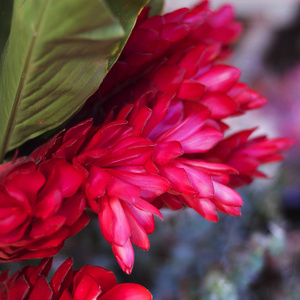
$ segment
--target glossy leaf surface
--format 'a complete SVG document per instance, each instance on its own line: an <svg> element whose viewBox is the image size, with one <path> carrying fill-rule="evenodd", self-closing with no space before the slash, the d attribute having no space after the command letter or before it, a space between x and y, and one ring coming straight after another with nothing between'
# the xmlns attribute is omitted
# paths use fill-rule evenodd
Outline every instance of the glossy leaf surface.
<svg viewBox="0 0 300 300"><path fill-rule="evenodd" d="M58 1L48 0L15 0L11 31L1 62L0 77L0 158L2 159L6 152L17 147L26 141L56 127L65 121L79 109L90 95L96 90L113 62L108 60L119 51L120 41L128 36L137 16L145 1L138 0L132 1L128 0L113 1L97 0L62 0ZM133 1L135 5L131 10Z"/></svg>

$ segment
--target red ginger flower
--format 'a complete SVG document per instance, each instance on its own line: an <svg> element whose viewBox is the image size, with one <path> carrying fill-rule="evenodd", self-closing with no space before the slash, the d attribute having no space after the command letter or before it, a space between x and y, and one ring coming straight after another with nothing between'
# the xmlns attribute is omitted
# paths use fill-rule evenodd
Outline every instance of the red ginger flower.
<svg viewBox="0 0 300 300"><path fill-rule="evenodd" d="M240 195L226 186L229 178L228 174L237 172L233 168L226 165L208 163L204 161L189 159L188 154L205 153L217 144L223 137L222 133L215 129L207 126L206 122L209 115L209 111L194 113L183 119L182 102L173 100L166 95L160 94L153 106L152 110L142 105L148 100L141 99L135 103L135 106L129 105L125 106L116 117L118 119L125 117L129 120L129 124L135 127L135 133L142 136L146 136L155 143L152 156L154 167L160 175L168 180L171 186L169 191L155 200L155 204L160 207L163 203L174 209L180 208L184 205L193 208L205 218L212 221L218 221L216 210L229 214L236 215L240 215L239 207L243 204Z"/></svg>
<svg viewBox="0 0 300 300"><path fill-rule="evenodd" d="M128 125L127 121L121 120L109 123L101 127L92 127L92 121L88 120L56 136L46 144L35 151L32 155L37 161L47 160L50 156L73 161L73 165L80 169L86 177L83 185L85 194L90 208L98 214L101 232L106 240L111 244L113 252L123 270L129 274L132 270L134 259L132 243L146 251L149 247L149 241L147 235L154 231L154 214L162 218L157 208L150 204L156 197L167 191L170 187L168 181L157 174L148 170L147 166L152 155L154 143L144 137L136 136L134 128Z"/></svg>
<svg viewBox="0 0 300 300"><path fill-rule="evenodd" d="M52 262L52 258L44 258L37 267L29 266L24 267L11 276L8 276L8 272L4 272L0 273L0 300L23 300L27 299L34 300L38 300L42 298L45 300L137 300L151 300L152 296L147 289L137 284L129 283L117 284L116 278L112 272L106 269L99 267L87 265L83 267L78 271L74 272L72 259L66 260L58 269L53 276L49 283L46 278L51 268Z"/></svg>
<svg viewBox="0 0 300 300"><path fill-rule="evenodd" d="M265 104L266 100L257 93L248 88L247 84L239 83L240 71L236 68L224 65L216 65L214 64L220 52L219 45L214 44L209 46L203 45L195 45L186 49L180 50L176 48L165 57L143 73L136 81L132 81L129 85L122 88L119 92L108 94L105 97L110 100L104 106L105 111L109 111L113 108L115 111L119 111L124 102L129 103L134 103L144 97L155 99L160 93L173 94L176 101L182 101L184 114L186 116L196 111L210 111L210 125L223 131L229 127L220 121L231 116L238 115L249 109L257 108ZM99 89L99 94L105 94L107 81L105 79ZM108 73L107 80L111 77L115 77L113 71ZM119 74L123 70L118 70ZM146 106L151 106L147 102Z"/></svg>
<svg viewBox="0 0 300 300"><path fill-rule="evenodd" d="M241 24L235 21L232 6L225 6L215 12L210 11L208 1L204 1L192 9L183 8L162 16L155 16L147 19L148 8L144 9L138 18L137 23L130 36L120 57L104 81L104 85L100 92L102 97L119 86L123 86L125 82L141 75L147 69L157 65L157 60L162 60L166 57L175 52L187 49L192 46L218 44L221 46L222 50L218 55L226 53L229 44L233 43L241 33L242 28ZM143 39L143 43L139 42Z"/></svg>
<svg viewBox="0 0 300 300"><path fill-rule="evenodd" d="M16 162L2 165L0 176L0 261L5 262L16 261L55 255L62 247L66 239L72 236L86 225L89 220L83 211L85 206L85 196L77 191L83 180L83 176L79 170L62 159L51 159L37 166L35 162L29 158L20 158Z"/></svg>
<svg viewBox="0 0 300 300"><path fill-rule="evenodd" d="M241 72L233 67L222 65L214 65L226 46L233 42L238 36L241 30L241 25L234 21L232 8L228 5L215 12L208 11L208 2L206 1L192 9L181 9L163 16L155 16L147 19L145 10L141 15L119 59L107 75L98 90L91 99L90 103L95 101L98 107L100 102L106 102L104 110L108 112L115 107L119 109L124 103L133 103L146 94L152 93L154 97L158 92L173 93L180 100L184 102L185 117L193 111L211 110L211 118L218 121L221 130L228 128L219 121L231 115L241 114L246 110L256 108L265 104L266 100L243 84L237 82ZM140 44L141 36L144 42ZM92 111L97 111L96 106Z"/></svg>
<svg viewBox="0 0 300 300"><path fill-rule="evenodd" d="M228 137L222 141L214 148L200 157L208 161L228 164L237 170L239 174L230 175L229 185L233 187L237 187L249 184L257 177L264 178L268 176L256 169L262 164L279 161L283 159L281 153L289 149L294 143L292 139L283 138L267 139L266 136L260 136L250 139L249 138L255 129L251 129L247 130L243 130Z"/></svg>
<svg viewBox="0 0 300 300"><path fill-rule="evenodd" d="M210 119L217 123L213 126L222 130L227 129L220 121L228 117L240 114L249 109L258 108L266 103L266 99L262 97L257 93L248 88L247 84L239 83L240 71L236 68L224 65L213 65L219 52L219 47L215 45L208 46L198 45L182 51L178 51L156 66L150 72L146 73L138 80L119 92L110 96L110 100L107 106L117 108L124 104L124 98L129 103L133 103L137 101L142 97L151 94L153 98L157 97L157 94L162 92L175 95L174 99L182 101L185 117L195 111L202 111L211 110ZM105 88L105 80L100 87L100 91ZM109 78L111 73L107 73Z"/></svg>
<svg viewBox="0 0 300 300"><path fill-rule="evenodd" d="M228 46L236 41L240 35L242 31L242 24L236 21L235 18L233 7L229 5L225 5L215 11L210 11L209 16L199 27L192 31L188 38L192 43L190 44L198 44L203 43L208 45L218 43L222 44L222 58L228 54ZM193 10L195 14L199 14L199 9L205 9L209 10L209 1L204 1L196 6Z"/></svg>
<svg viewBox="0 0 300 300"><path fill-rule="evenodd" d="M236 36L241 26L232 21L232 11L228 7L214 14L207 10L207 1L192 10L183 9L165 16L146 19L141 17L131 37L120 58L102 84L98 93L101 97L100 102L111 98L105 110L110 111L111 104L118 108L106 118L106 124L101 127L92 127L91 119L60 133L43 146L36 150L31 156L40 167L50 161L61 160L73 165L84 177L81 186L91 209L98 213L100 228L105 238L112 246L115 255L124 271L130 272L134 263L132 243L144 249L148 249L149 243L147 235L154 230L153 214L161 216L154 204L160 207L163 202L175 210L183 205L192 207L206 218L213 221L217 220L216 210L239 216L242 202L238 194L226 186L228 182L230 173L237 172L231 167L223 164L211 163L191 158L211 150L222 138L222 132L228 127L220 121L229 116L239 114L245 110L258 107L265 103L264 99L250 89L244 84L238 83L240 73L237 69L223 65L215 65L215 61L220 57L226 47ZM133 104L121 109L124 100ZM140 43L139 34L143 34L144 43ZM116 86L116 80L120 82L120 86ZM112 95L112 86L116 91Z"/></svg>
<svg viewBox="0 0 300 300"><path fill-rule="evenodd" d="M159 211L149 203L157 197L169 189L169 182L157 174L146 171L146 165L152 155L153 143L147 139L134 135L134 128L126 124L126 121L112 122L101 128L85 146L81 151L79 155L74 158L74 161L84 167L89 173L86 182L85 190L90 207L97 213L98 213L100 228L104 237L112 246L113 251L121 267L126 273L130 273L132 269L134 258L132 243L146 251L149 247L149 241L147 235L154 231L154 223L153 214L162 217Z"/></svg>

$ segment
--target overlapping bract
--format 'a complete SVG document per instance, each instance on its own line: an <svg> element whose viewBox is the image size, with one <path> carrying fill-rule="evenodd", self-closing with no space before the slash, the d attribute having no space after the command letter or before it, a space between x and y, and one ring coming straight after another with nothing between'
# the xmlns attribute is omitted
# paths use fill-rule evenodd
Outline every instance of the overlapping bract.
<svg viewBox="0 0 300 300"><path fill-rule="evenodd" d="M27 299L34 300L38 300L42 299L47 300L133 300L137 299L144 300L151 300L152 296L147 289L137 284L131 283L126 283L118 284L114 275L111 271L100 267L86 265L78 271L73 271L73 263L72 259L68 259L59 267L49 282L46 279L51 268L52 262L52 258L46 258L41 261L37 267L31 266L25 266L9 277L8 271L0 273L0 300L23 300Z"/></svg>
<svg viewBox="0 0 300 300"><path fill-rule="evenodd" d="M181 52L199 45L214 45L218 44L221 49L219 58L226 55L228 45L235 41L241 33L242 27L240 23L235 21L232 6L225 6L215 12L210 11L208 1L204 1L192 9L183 8L162 16L155 16L151 18L147 18L148 9L146 8L140 15L136 25L120 57L104 81L101 88L98 92L103 98L113 90L123 87L124 83L140 77L146 71L150 70L158 65L176 51ZM190 61L196 65L197 61Z"/></svg>
<svg viewBox="0 0 300 300"><path fill-rule="evenodd" d="M147 235L154 231L154 214L162 218L158 209L149 202L169 190L170 185L168 181L158 174L147 170L147 166L151 160L154 144L148 139L134 134L134 127L130 126L125 120L118 120L99 127L92 127L92 120L87 120L68 130L57 135L46 144L38 149L32 154L32 158L39 162L48 161L49 157L70 161L81 172L85 179L82 185L82 191L85 195L90 208L98 214L100 227L102 234L111 245L114 253L123 270L130 274L133 266L134 258L132 243L145 250L149 249L149 241Z"/></svg>
<svg viewBox="0 0 300 300"><path fill-rule="evenodd" d="M0 167L1 193L13 199L10 206L3 200L0 221L7 225L1 244L2 260L14 260L55 254L60 248L63 241L84 225L82 212L84 203L98 215L100 228L105 239L111 244L114 254L123 270L130 274L134 261L133 244L145 250L149 248L148 234L154 232L154 215L163 218L159 210L163 205L177 210L186 206L194 209L205 218L211 221L218 221L217 211L239 217L242 198L231 187L250 183L254 177L262 175L256 170L260 164L281 159L280 153L290 146L290 140L258 138L249 142L248 137L251 131L244 131L226 139L222 138L228 127L224 120L230 116L236 116L263 105L267 101L243 83L239 83L240 70L220 63L228 53L228 46L240 33L241 25L233 20L233 11L228 5L216 12L210 12L206 1L192 9L184 9L162 16L147 19L146 10L142 13L122 54L84 110L84 114L93 112L97 126L89 119L61 132L22 161ZM9 218L14 212L22 217ZM9 246L7 241L14 241L13 247ZM71 208L69 213L66 206Z"/></svg>
<svg viewBox="0 0 300 300"><path fill-rule="evenodd" d="M154 223L153 214L162 218L161 214L154 206L149 203L156 197L167 191L169 187L168 181L157 174L151 172L147 172L145 166L151 157L154 144L147 139L134 135L134 128L128 125L123 121L112 122L101 128L85 146L79 155L74 158L75 164L80 164L88 173L85 186L85 191L90 207L98 214L100 227L102 233L105 238L111 245L114 253L123 270L130 274L133 265L134 257L132 243L145 250L149 249L149 242L147 234L154 232Z"/></svg>
<svg viewBox="0 0 300 300"><path fill-rule="evenodd" d="M206 160L220 162L228 164L234 167L238 171L238 175L234 175L230 176L229 186L233 187L237 187L249 184L257 177L260 178L267 178L267 176L262 172L257 169L261 164L283 160L281 153L287 150L292 146L294 142L285 138L281 138L269 139L265 136L260 136L250 139L249 138L251 134L256 130L254 129L249 130L244 130L230 136L223 140L212 150L202 155Z"/></svg>
<svg viewBox="0 0 300 300"><path fill-rule="evenodd" d="M155 206L160 207L164 204L173 209L177 209L183 206L188 206L194 209L207 219L211 221L218 221L216 210L234 215L240 215L239 207L242 205L242 200L238 193L225 186L229 178L228 174L233 173L237 173L235 169L227 165L212 163L197 159L191 159L190 155L204 153L211 149L222 139L223 135L220 131L210 127L207 123L209 114L209 111L195 112L184 118L183 107L182 103L166 96L157 98L158 102L152 105L152 110L144 106L142 108L143 99L135 103L136 106L130 105L125 106L116 117L118 119L125 115L131 125L135 127L135 133L146 137L155 143L152 156L152 161L154 164L153 171L158 173L163 177L167 179L170 184L170 188L167 193L155 199Z"/></svg>
<svg viewBox="0 0 300 300"><path fill-rule="evenodd" d="M79 170L62 159L58 159L54 158L46 161L38 166L31 158L21 158L15 162L6 164L6 168L0 172L0 262L14 261L55 255L62 247L66 239L72 236L84 227L88 222L88 218L84 212L85 202L85 196L79 192L79 188L84 178Z"/></svg>

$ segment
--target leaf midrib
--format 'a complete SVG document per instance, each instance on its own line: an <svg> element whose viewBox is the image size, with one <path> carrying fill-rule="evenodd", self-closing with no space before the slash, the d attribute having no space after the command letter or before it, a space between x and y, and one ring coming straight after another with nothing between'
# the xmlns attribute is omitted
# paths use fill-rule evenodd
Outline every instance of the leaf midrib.
<svg viewBox="0 0 300 300"><path fill-rule="evenodd" d="M18 85L17 91L14 99L12 108L8 122L3 141L0 151L0 163L3 159L9 142L9 138L13 128L15 122L17 110L19 106L21 100L21 96L25 83L29 67L31 63L34 49L43 18L47 9L48 5L51 0L47 0L39 20L36 24L35 30L32 35L32 41L31 39L29 50L25 60L24 66L21 75L20 81Z"/></svg>

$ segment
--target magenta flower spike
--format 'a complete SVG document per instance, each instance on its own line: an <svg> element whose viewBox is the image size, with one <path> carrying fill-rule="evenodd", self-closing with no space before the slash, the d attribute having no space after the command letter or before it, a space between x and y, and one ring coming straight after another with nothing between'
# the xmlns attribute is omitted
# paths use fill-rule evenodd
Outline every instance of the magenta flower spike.
<svg viewBox="0 0 300 300"><path fill-rule="evenodd" d="M281 153L289 148L293 142L287 139L248 138L253 130L246 130L225 138L227 128L226 118L239 115L260 107L266 103L266 99L239 81L241 71L224 63L224 59L230 54L229 45L238 38L242 28L241 24L235 21L232 8L228 5L215 12L209 9L207 0L191 9L181 9L163 16L147 17L147 8L142 11L120 57L105 78L100 87L75 119L88 115L88 119L62 131L38 148L28 157L24 157L0 166L0 261L7 262L55 255L62 248L64 241L83 228L89 221L84 209L92 210L97 216L102 235L110 245L119 265L127 274L131 273L134 262L133 244L147 251L149 247L148 235L155 230L154 215L162 219L160 208L167 207L175 210L189 206L206 219L214 222L218 221L217 211L237 217L241 215L242 197L231 188L251 183L254 177L266 176L256 169L262 164L283 159ZM49 285L41 272L49 263L45 261L36 269L25 269L12 278L4 280L0 290L3 294L18 293L25 299L36 299L38 291L45 290L49 299L152 299L148 292L136 285L137 297L131 285L117 285L112 278L107 289L111 276L104 270L89 266L85 267L74 276L71 270L72 262L67 260L58 271ZM82 298L85 291L89 298ZM101 281L107 275L108 280Z"/></svg>

